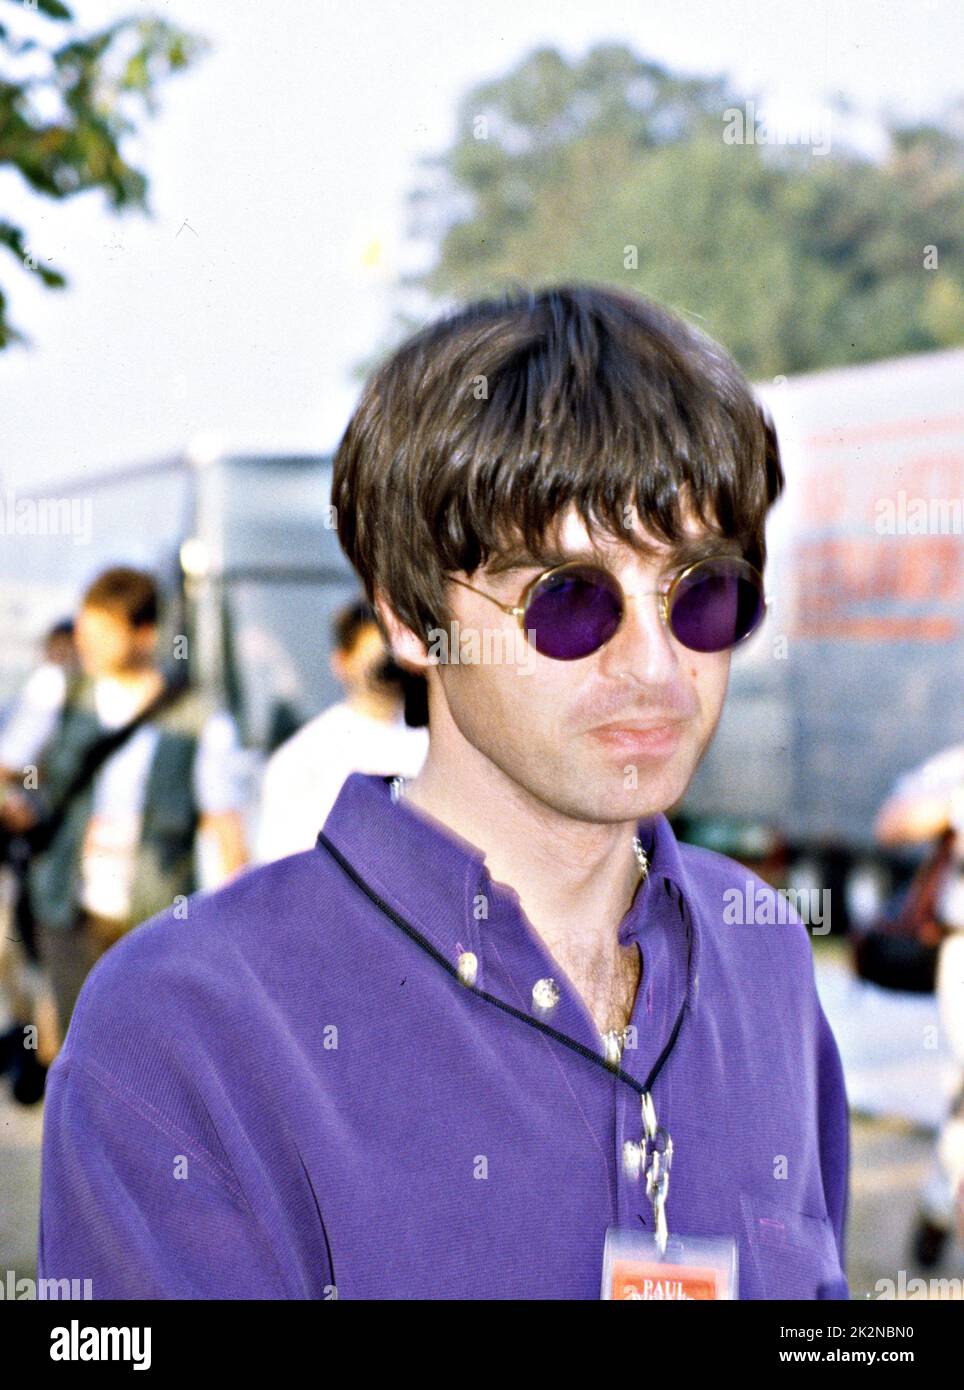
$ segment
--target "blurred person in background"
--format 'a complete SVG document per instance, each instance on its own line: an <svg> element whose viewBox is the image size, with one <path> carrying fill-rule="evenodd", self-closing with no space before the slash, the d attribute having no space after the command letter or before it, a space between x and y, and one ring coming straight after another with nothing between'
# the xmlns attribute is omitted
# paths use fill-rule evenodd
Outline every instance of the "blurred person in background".
<svg viewBox="0 0 964 1390"><path fill-rule="evenodd" d="M88 972L103 953L139 922L185 900L194 891L196 834L209 832L217 844L223 878L231 876L247 863L242 817L244 786L237 764L238 735L233 720L180 680L165 673L157 663L159 594L151 574L118 566L99 575L84 596L74 631L81 672L50 665L17 726L17 763L40 768L36 794L9 793L7 807L21 829L31 832L47 823L47 842L33 852L28 874L30 906L37 929L40 956L54 998L53 1037L42 1027L42 1055L50 1061L66 1036L75 1001Z"/></svg>
<svg viewBox="0 0 964 1390"><path fill-rule="evenodd" d="M346 698L319 714L272 754L264 773L257 855L262 863L312 848L346 778L351 773L418 775L428 750L428 730L407 725L405 715L405 674L392 658L371 606L359 600L337 614L333 625L334 645L330 669L346 690Z"/></svg>
<svg viewBox="0 0 964 1390"><path fill-rule="evenodd" d="M932 841L951 831L950 855L936 899L935 914L946 933L939 948L936 991L941 1026L957 1067L957 1083L938 1140L932 1168L920 1199L920 1212L914 1238L914 1256L924 1268L939 1263L948 1240L958 1225L958 1204L964 1197L964 744L949 747L900 777L878 815L874 831L880 844L894 846Z"/></svg>
<svg viewBox="0 0 964 1390"><path fill-rule="evenodd" d="M65 673L69 679L78 670L73 618L66 618L53 625L44 638L42 663L37 666L6 713L0 737L0 843L3 859L0 869L0 912L2 916L2 938L0 942L0 986L12 1026L0 1036L0 1074L10 1072L14 1099L31 1105L42 1096L45 1068L52 1057L39 1054L29 1030L40 1020L43 1037L53 1037L54 1004L39 966L39 955L26 885L30 846L23 834L34 821L33 810L10 791L24 787L25 771L35 745L35 731L62 687Z"/></svg>
<svg viewBox="0 0 964 1390"><path fill-rule="evenodd" d="M30 761L22 753L32 751L35 744L34 732L39 722L44 722L50 709L56 706L65 676L69 679L79 670L73 618L59 620L48 632L43 641L43 660L35 668L6 712L0 732L0 778L5 789L23 784L23 766ZM17 818L15 811L10 815L14 822Z"/></svg>

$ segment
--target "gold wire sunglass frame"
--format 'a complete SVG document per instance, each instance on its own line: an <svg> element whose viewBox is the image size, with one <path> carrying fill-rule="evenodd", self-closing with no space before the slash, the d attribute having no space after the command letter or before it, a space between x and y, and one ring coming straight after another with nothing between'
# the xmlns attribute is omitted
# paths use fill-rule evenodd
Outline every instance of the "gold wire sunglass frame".
<svg viewBox="0 0 964 1390"><path fill-rule="evenodd" d="M593 650L597 651L615 636L624 621L627 601L635 597L659 597L659 612L662 621L675 640L680 640L673 631L669 621L675 594L683 581L701 567L726 561L741 569L756 583L763 601L763 609L759 621L744 635L721 650L733 650L758 631L771 604L771 598L765 593L763 576L749 561L737 556L718 555L705 557L686 567L671 580L666 587L654 591L626 592L617 577L606 568L580 560L568 561L541 572L526 585L516 604L504 604L494 596L464 581L452 578L453 582L489 600L506 614L515 618L528 639L528 631L525 625L525 615L538 587L551 578L567 571L575 570L602 575L614 585L621 599L622 609L617 627L608 639Z"/></svg>

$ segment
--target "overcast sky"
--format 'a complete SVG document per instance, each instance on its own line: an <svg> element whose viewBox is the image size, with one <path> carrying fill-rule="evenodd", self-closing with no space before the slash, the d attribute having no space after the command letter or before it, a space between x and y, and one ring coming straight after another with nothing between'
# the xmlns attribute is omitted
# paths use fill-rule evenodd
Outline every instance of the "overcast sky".
<svg viewBox="0 0 964 1390"><path fill-rule="evenodd" d="M35 289L7 256L1 273L12 316L34 339L33 351L0 353L0 486L26 490L32 482L149 459L181 448L202 433L233 447L326 450L338 440L359 390L349 368L378 344L390 319L390 293L405 221L404 201L419 155L442 150L452 137L455 104L467 86L504 73L537 44L552 43L573 58L603 39L621 41L676 70L731 77L737 89L798 105L817 104L828 92L841 91L870 112L888 107L912 118L936 113L960 93L961 11L959 0L705 0L543 0L453 4L451 0L284 0L268 5L251 0L153 1L74 0L85 27L145 8L209 37L213 50L191 73L164 84L161 113L136 148L151 177L154 217L111 218L99 193L61 204L25 196L18 175L0 170L0 213L26 225L33 253L62 267L72 282L61 294Z"/></svg>

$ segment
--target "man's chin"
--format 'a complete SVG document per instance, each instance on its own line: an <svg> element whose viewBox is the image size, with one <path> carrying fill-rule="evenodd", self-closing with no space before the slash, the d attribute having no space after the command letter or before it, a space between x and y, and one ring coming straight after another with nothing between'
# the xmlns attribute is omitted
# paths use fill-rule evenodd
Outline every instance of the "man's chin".
<svg viewBox="0 0 964 1390"><path fill-rule="evenodd" d="M582 740L578 759L583 765L583 775L594 785L604 787L607 794L618 796L623 792L632 794L648 787L675 790L675 795L680 796L692 778L699 760L700 749L689 731L674 731L667 733L659 731L637 735L633 733L592 733Z"/></svg>
<svg viewBox="0 0 964 1390"><path fill-rule="evenodd" d="M569 778L561 777L552 800L558 810L574 819L594 824L623 824L651 818L669 810L682 798L688 784L686 775L664 775L656 779L640 775L635 785L601 777L597 771L595 776L573 772Z"/></svg>

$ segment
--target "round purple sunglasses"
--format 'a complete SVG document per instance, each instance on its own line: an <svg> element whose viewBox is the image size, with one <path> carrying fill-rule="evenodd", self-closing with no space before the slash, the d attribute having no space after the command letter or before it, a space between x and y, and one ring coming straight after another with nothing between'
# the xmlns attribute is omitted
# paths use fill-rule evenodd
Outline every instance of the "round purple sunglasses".
<svg viewBox="0 0 964 1390"><path fill-rule="evenodd" d="M538 653L557 660L576 660L594 653L614 636L622 621L627 597L617 578L606 569L581 561L572 561L551 568L536 576L526 587L516 605L508 605L463 580L451 581L488 599L517 620ZM761 574L747 561L737 556L718 556L697 561L678 574L666 589L640 596L658 596L661 618L682 646L704 653L724 651L741 643L758 628L768 605Z"/></svg>

